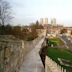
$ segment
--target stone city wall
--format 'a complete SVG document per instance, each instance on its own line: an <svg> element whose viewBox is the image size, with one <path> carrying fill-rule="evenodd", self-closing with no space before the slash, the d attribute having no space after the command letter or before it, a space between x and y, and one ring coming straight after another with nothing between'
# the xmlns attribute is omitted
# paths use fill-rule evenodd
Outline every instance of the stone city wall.
<svg viewBox="0 0 72 72"><path fill-rule="evenodd" d="M66 69L65 69L52 60L50 57L46 56L45 63L45 72L67 72Z"/></svg>
<svg viewBox="0 0 72 72"><path fill-rule="evenodd" d="M33 48L35 47L35 46L39 41L42 37L37 38L35 40L31 41L15 40L5 40L7 41L3 40L0 40L0 72L19 72L20 67L24 60L24 58L29 51Z"/></svg>

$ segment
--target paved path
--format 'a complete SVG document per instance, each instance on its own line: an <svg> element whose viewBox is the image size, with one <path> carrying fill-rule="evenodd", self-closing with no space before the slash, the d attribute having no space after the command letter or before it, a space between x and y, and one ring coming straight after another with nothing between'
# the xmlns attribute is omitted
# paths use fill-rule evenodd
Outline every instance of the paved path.
<svg viewBox="0 0 72 72"><path fill-rule="evenodd" d="M39 55L39 51L41 47L42 42L43 44L44 39L42 39L35 47L25 58L25 60L20 70L20 72L44 72L44 68Z"/></svg>

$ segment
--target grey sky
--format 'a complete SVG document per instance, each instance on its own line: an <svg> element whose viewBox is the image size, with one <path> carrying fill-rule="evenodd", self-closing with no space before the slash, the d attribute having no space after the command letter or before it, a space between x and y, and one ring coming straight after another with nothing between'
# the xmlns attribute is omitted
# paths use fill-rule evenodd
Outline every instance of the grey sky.
<svg viewBox="0 0 72 72"><path fill-rule="evenodd" d="M10 0L12 1L9 0L10 4L11 3L15 17L14 20L14 24L24 24L22 25L28 24L35 21L36 20L43 17L43 18L48 17L50 23L51 18L56 18L57 19L57 23L61 23L67 26L72 26L72 0Z"/></svg>

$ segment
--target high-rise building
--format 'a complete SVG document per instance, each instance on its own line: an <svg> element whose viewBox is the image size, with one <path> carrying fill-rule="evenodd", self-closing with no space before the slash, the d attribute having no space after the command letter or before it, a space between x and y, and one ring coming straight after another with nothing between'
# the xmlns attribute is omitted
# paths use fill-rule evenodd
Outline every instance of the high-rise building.
<svg viewBox="0 0 72 72"><path fill-rule="evenodd" d="M54 18L52 19L51 20L51 25L56 25L56 19Z"/></svg>
<svg viewBox="0 0 72 72"><path fill-rule="evenodd" d="M44 22L43 18L40 18L40 24L44 25L43 24Z"/></svg>
<svg viewBox="0 0 72 72"><path fill-rule="evenodd" d="M48 24L48 18L41 18L40 20L40 24L45 25L43 24Z"/></svg>
<svg viewBox="0 0 72 72"><path fill-rule="evenodd" d="M44 24L48 24L48 18L45 18L44 20Z"/></svg>

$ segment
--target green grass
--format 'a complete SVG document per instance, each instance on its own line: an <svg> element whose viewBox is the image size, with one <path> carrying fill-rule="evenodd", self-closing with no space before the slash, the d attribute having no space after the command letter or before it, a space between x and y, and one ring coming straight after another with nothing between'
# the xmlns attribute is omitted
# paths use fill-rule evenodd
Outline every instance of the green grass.
<svg viewBox="0 0 72 72"><path fill-rule="evenodd" d="M46 43L50 46L53 45L54 46L61 45L65 44L60 40L62 39L56 38L52 38L47 40L49 41Z"/></svg>
<svg viewBox="0 0 72 72"><path fill-rule="evenodd" d="M51 58L57 63L59 64L58 58L62 58L68 60L70 60L72 63L72 53L64 49L51 48L49 48L47 49L48 53L47 55ZM63 67L68 70L66 71L68 72L72 72L72 68L64 66L61 67Z"/></svg>

